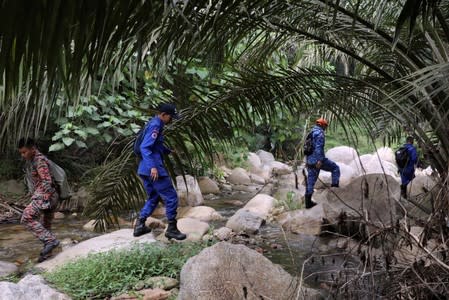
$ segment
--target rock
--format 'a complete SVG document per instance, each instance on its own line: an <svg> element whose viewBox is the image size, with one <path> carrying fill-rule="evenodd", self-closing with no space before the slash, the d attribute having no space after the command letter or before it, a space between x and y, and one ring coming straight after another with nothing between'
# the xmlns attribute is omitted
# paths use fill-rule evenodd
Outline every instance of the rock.
<svg viewBox="0 0 449 300"><path fill-rule="evenodd" d="M207 233L209 229L209 224L195 219L189 218L179 218L177 224L178 228L181 232L187 234L187 238L183 241L199 241L202 239L203 235ZM166 239L164 236L164 240Z"/></svg>
<svg viewBox="0 0 449 300"><path fill-rule="evenodd" d="M210 207L206 206L197 206L195 207L190 208L181 214L180 213L180 217L187 218L191 218L206 222L209 222L215 220L220 220L224 219L216 210Z"/></svg>
<svg viewBox="0 0 449 300"><path fill-rule="evenodd" d="M248 154L248 158L247 160L249 172L255 174L260 174L262 171L262 163L260 158L257 154L250 152Z"/></svg>
<svg viewBox="0 0 449 300"><path fill-rule="evenodd" d="M3 277L8 276L17 272L18 271L18 267L13 263L8 262L0 261L0 278Z"/></svg>
<svg viewBox="0 0 449 300"><path fill-rule="evenodd" d="M329 159L337 163L348 164L357 159L358 157L357 151L353 148L346 146L339 146L329 149L325 154L325 156Z"/></svg>
<svg viewBox="0 0 449 300"><path fill-rule="evenodd" d="M431 176L423 175L416 175L416 177L409 183L407 187L408 189L408 195L412 197L416 197L420 195L424 194L430 191L435 187L436 183L436 182Z"/></svg>
<svg viewBox="0 0 449 300"><path fill-rule="evenodd" d="M256 153L259 157L262 164L263 165L268 164L273 161L275 161L275 159L272 153L262 150L258 150Z"/></svg>
<svg viewBox="0 0 449 300"><path fill-rule="evenodd" d="M41 276L37 275L27 275L21 280L17 284L9 282L0 282L0 299L3 300L17 299L26 300L45 299L64 300L68 300L71 298L66 295L61 293L54 289L48 286L45 280Z"/></svg>
<svg viewBox="0 0 449 300"><path fill-rule="evenodd" d="M261 176L257 175L253 173L250 173L249 176L251 180L251 182L256 184L259 185L264 185L265 183L265 179Z"/></svg>
<svg viewBox="0 0 449 300"><path fill-rule="evenodd" d="M145 223L145 225L149 227L150 228L154 229L159 228L165 228L165 223L158 219L152 217L148 217Z"/></svg>
<svg viewBox="0 0 449 300"><path fill-rule="evenodd" d="M248 202L243 208L251 212L256 214L262 218L262 219L266 219L273 208L276 202L276 199L268 195L264 194L258 194L249 201Z"/></svg>
<svg viewBox="0 0 449 300"><path fill-rule="evenodd" d="M237 185L247 185L251 184L251 180L246 170L238 167L238 168L233 169L231 173L227 179L229 182L229 183Z"/></svg>
<svg viewBox="0 0 449 300"><path fill-rule="evenodd" d="M213 235L219 240L222 241L230 239L232 237L233 233L232 229L226 227L222 227L214 231Z"/></svg>
<svg viewBox="0 0 449 300"><path fill-rule="evenodd" d="M305 209L297 210L286 212L282 214L278 217L278 223L282 226L284 230L293 232L294 233L300 233L312 235L317 235L321 234L323 222L325 215L322 204L319 204L309 209Z"/></svg>
<svg viewBox="0 0 449 300"><path fill-rule="evenodd" d="M242 201L238 200L225 200L224 203L227 204L235 206L242 206L245 204Z"/></svg>
<svg viewBox="0 0 449 300"><path fill-rule="evenodd" d="M204 204L204 200L200 189L198 183L194 177L190 175L185 175L185 182L183 176L177 176L176 178L177 186L177 190L179 201L180 206L196 206Z"/></svg>
<svg viewBox="0 0 449 300"><path fill-rule="evenodd" d="M36 265L36 267L41 268L47 271L50 271L57 267L86 256L90 253L97 253L104 252L115 249L124 249L129 248L136 244L145 243L149 243L156 242L152 233L145 234L139 237L133 237L133 229L122 229L113 232L89 239L79 243L58 254L54 257L41 263Z"/></svg>
<svg viewBox="0 0 449 300"><path fill-rule="evenodd" d="M232 189L235 191L238 191L248 193L255 193L261 190L262 186L258 185L233 185Z"/></svg>
<svg viewBox="0 0 449 300"><path fill-rule="evenodd" d="M210 177L202 176L204 177L199 177L198 182L198 184L202 194L218 194L220 191L218 186L216 182L209 178Z"/></svg>
<svg viewBox="0 0 449 300"><path fill-rule="evenodd" d="M157 276L155 277L151 277L145 280L144 282L146 287L157 288L165 290L169 290L176 287L180 283L176 279L168 277L162 276Z"/></svg>
<svg viewBox="0 0 449 300"><path fill-rule="evenodd" d="M262 255L242 245L235 245L225 242L220 242L210 247L205 249L196 256L190 258L181 270L179 300L189 299L206 300L212 299L216 300L241 299L255 300L266 299L317 299L317 292L302 285L301 290L299 290L298 280L290 275L279 266L274 264Z"/></svg>
<svg viewBox="0 0 449 300"><path fill-rule="evenodd" d="M353 180L346 187L332 188L329 192L325 192L327 205L323 207L326 215L326 219L331 223L338 223L340 214L343 213L348 217L360 218L360 216L366 216L368 220L380 226L389 224L396 219L396 203L399 201L400 193L399 185L393 177L382 174L368 174L370 175L361 176Z"/></svg>
<svg viewBox="0 0 449 300"><path fill-rule="evenodd" d="M232 230L237 233L244 232L248 234L252 234L257 233L264 220L259 214L250 211L245 209L240 209L227 221L226 226Z"/></svg>
<svg viewBox="0 0 449 300"><path fill-rule="evenodd" d="M377 155L382 161L386 161L392 163L392 164L396 164L395 156L394 152L391 148L387 147L381 147L375 152L375 156Z"/></svg>
<svg viewBox="0 0 449 300"><path fill-rule="evenodd" d="M95 222L97 221L93 220L90 220L90 221L83 225L83 230L93 232L95 231Z"/></svg>
<svg viewBox="0 0 449 300"><path fill-rule="evenodd" d="M118 296L110 298L112 299L110 300L133 300L137 299L152 300L164 300L169 299L171 293L158 288L154 288L156 289L146 289L138 291L134 291L128 294L129 293L122 294Z"/></svg>
<svg viewBox="0 0 449 300"><path fill-rule="evenodd" d="M54 219L64 219L65 217L64 213L59 212L55 212L57 213L54 213Z"/></svg>
<svg viewBox="0 0 449 300"><path fill-rule="evenodd" d="M288 165L277 161L273 161L267 164L271 169L272 174L280 175L284 175L292 173L292 167L291 167Z"/></svg>
<svg viewBox="0 0 449 300"><path fill-rule="evenodd" d="M354 179L356 176L356 174L351 166L338 162L337 163L337 164L340 168L340 180L339 184L340 186L344 186L348 185L350 181ZM331 172L324 171L322 170L319 175L319 180L315 183L315 188L325 188L330 186L332 182L331 177Z"/></svg>

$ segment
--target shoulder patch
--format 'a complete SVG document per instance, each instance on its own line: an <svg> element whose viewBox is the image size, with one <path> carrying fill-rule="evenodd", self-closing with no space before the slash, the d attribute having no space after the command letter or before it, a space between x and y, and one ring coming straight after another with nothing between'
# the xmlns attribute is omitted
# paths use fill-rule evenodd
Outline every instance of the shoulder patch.
<svg viewBox="0 0 449 300"><path fill-rule="evenodd" d="M159 132L157 130L153 130L151 136L153 139L156 139L158 135Z"/></svg>

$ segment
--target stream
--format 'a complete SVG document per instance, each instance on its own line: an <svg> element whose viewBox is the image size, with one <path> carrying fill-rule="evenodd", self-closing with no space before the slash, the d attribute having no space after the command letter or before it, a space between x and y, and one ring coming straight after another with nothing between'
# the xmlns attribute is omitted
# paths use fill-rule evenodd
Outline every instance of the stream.
<svg viewBox="0 0 449 300"><path fill-rule="evenodd" d="M283 231L281 227L276 224L267 223L262 227L257 235L251 236L245 236L233 242L244 244L261 253L271 261L280 265L293 276L302 276L305 282L312 287L321 288L323 284L329 284L335 276L338 276L338 272L349 265L356 266L357 261L352 261L343 255L335 255L335 249L331 249L333 254L330 253L328 244L331 239L330 237L320 237L288 233ZM25 266L29 264L34 264L42 247L40 242L20 224L0 224L0 261L13 262L20 266ZM79 242L100 235L99 233L85 231L81 228L88 220L78 216L66 215L65 219L55 219L53 223L53 229L59 240L69 239ZM205 200L204 205L212 207L228 220L241 206L230 205L228 201L240 201L245 204L254 195L250 194L235 194L231 196L225 196L211 200ZM218 221L209 223L213 228L217 229L225 225L226 221Z"/></svg>

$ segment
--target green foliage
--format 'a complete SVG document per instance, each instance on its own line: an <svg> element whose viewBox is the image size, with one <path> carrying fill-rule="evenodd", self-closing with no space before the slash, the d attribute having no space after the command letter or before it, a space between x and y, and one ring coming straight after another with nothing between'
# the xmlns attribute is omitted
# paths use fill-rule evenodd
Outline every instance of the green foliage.
<svg viewBox="0 0 449 300"><path fill-rule="evenodd" d="M109 252L103 253L92 254L87 257L68 264L58 269L53 272L44 274L45 278L56 286L60 290L68 294L75 299L101 299L131 289L139 281L152 276L163 276L177 278L182 267L189 258L199 253L202 249L209 245L202 243L185 243L181 244L171 244L165 247L152 244L137 245L128 250L113 250Z"/></svg>
<svg viewBox="0 0 449 300"><path fill-rule="evenodd" d="M284 199L280 199L276 204L277 207L282 207L287 211L291 211L301 209L305 208L304 207L304 203L303 201L299 201L299 199L295 193L294 191L291 191L287 192Z"/></svg>

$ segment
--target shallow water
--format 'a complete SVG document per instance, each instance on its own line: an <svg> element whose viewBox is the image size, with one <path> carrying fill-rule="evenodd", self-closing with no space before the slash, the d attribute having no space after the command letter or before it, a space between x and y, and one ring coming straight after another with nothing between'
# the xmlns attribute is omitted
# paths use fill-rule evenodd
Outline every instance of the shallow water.
<svg viewBox="0 0 449 300"><path fill-rule="evenodd" d="M35 261L38 257L43 245L40 241L36 238L21 224L0 224L0 261L14 262L20 265L29 261ZM69 238L74 241L78 242L99 235L98 233L87 232L82 229L82 227L87 221L79 217L67 216L67 218L54 220L52 224L52 230L56 235L59 240Z"/></svg>

